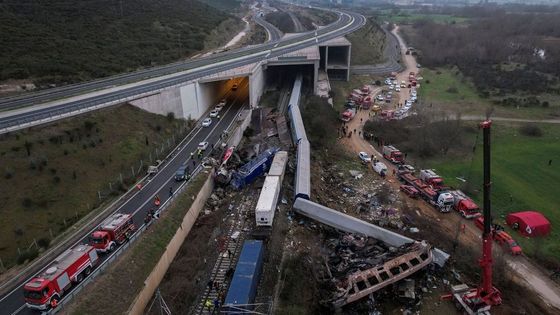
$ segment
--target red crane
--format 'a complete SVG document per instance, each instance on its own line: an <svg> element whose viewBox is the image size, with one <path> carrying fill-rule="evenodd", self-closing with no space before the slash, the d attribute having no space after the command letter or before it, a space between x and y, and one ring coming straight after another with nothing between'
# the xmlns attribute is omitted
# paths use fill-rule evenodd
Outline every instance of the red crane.
<svg viewBox="0 0 560 315"><path fill-rule="evenodd" d="M490 132L492 121L487 119L480 124L480 128L483 129L483 173L484 177L483 190L483 214L484 220L482 257L479 261L482 271L482 282L478 288L470 289L465 285L456 286L452 288L454 298L458 305L462 307L469 314L482 314L486 313L490 310L491 306L500 305L502 302L501 292L493 286L492 279L492 244L493 240L491 226L492 222L490 197L491 193L491 175Z"/></svg>

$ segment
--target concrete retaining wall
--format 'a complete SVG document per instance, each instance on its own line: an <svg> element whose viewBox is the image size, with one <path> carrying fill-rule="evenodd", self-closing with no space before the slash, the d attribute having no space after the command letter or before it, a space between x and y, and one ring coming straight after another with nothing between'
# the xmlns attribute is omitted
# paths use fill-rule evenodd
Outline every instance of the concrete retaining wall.
<svg viewBox="0 0 560 315"><path fill-rule="evenodd" d="M131 101L130 103L135 106L145 110L149 112L157 114L166 115L170 112L174 113L176 117L183 117L183 111L181 99L181 94L178 88L174 88L165 90L153 95L139 99Z"/></svg>
<svg viewBox="0 0 560 315"><path fill-rule="evenodd" d="M264 89L265 81L265 74L262 66L259 62L252 71L252 73L249 77L249 90L250 94L249 99L251 108L254 108L258 106L261 97Z"/></svg>
<svg viewBox="0 0 560 315"><path fill-rule="evenodd" d="M144 287L134 301L129 310L128 314L138 315L143 314L144 310L150 301L173 260L190 231L206 201L212 193L214 183L211 171L206 181L202 187L184 218L179 229L177 230L160 259L144 283Z"/></svg>
<svg viewBox="0 0 560 315"><path fill-rule="evenodd" d="M357 233L369 236L373 238L378 239L392 246L398 247L404 244L416 241L399 234L385 229L375 225L337 211L308 200L297 198L294 204L293 208L299 213L317 221L335 228L341 230L353 233ZM438 249L433 249L434 262L442 267L450 256L448 254Z"/></svg>
<svg viewBox="0 0 560 315"><path fill-rule="evenodd" d="M236 121L237 125L239 126L235 128L230 135L227 141L227 145L230 146L237 146L240 142L243 136L243 134L245 130L249 125L251 121L251 110L245 110L240 113L241 117L235 118L240 120Z"/></svg>

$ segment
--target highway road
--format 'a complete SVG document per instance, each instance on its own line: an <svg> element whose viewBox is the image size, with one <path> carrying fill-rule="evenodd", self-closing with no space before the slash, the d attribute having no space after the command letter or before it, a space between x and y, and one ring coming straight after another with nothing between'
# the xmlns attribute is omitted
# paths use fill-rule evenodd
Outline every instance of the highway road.
<svg viewBox="0 0 560 315"><path fill-rule="evenodd" d="M144 93L148 93L208 75L271 58L341 36L354 31L365 24L365 18L359 14L348 12L340 12L338 21L314 32L305 33L288 39L273 41L254 47L244 48L203 58L140 71L91 82L32 93L16 97L0 99L0 117L0 130L78 110L123 99ZM21 108L44 103L57 99L64 98L93 91L105 89L116 86L120 87L111 90L85 95L78 100L69 100L57 105L49 107L31 107L21 110ZM183 71L180 75L167 76L152 82L123 85L124 84ZM20 110L10 111L5 110L20 108Z"/></svg>
<svg viewBox="0 0 560 315"><path fill-rule="evenodd" d="M279 40L283 35L283 33L275 26L267 21L262 17L257 14L254 17L254 21L258 24L264 28L267 33L267 41L273 41L275 42Z"/></svg>
<svg viewBox="0 0 560 315"><path fill-rule="evenodd" d="M175 192L182 182L176 182L173 177L177 169L184 163L189 166L190 172L201 163L201 159L190 160L190 153L195 151L200 142L207 141L213 145L218 143L220 135L230 126L243 108L247 108L248 102L248 80L245 79L240 83L237 92L230 92L227 96L227 104L221 112L221 119L213 118L213 122L211 126L206 128L198 127L191 133L191 137L184 143L180 147L177 154L164 164L159 172L133 196L120 207L117 212L134 214L134 221L137 226L141 226L147 213L153 206L153 202L156 195L160 196L162 203L169 198L169 187ZM0 298L0 315L21 314L38 314L38 312L28 309L25 305L22 288L26 281L4 296ZM78 242L83 243L87 242L87 235L83 235L85 236ZM206 150L204 156L208 156L211 150ZM107 256L101 255L101 260Z"/></svg>

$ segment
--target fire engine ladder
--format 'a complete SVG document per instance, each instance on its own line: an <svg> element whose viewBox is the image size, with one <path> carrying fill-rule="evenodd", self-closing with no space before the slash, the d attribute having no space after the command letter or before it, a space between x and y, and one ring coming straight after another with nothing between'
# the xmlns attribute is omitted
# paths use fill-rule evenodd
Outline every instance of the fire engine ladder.
<svg viewBox="0 0 560 315"><path fill-rule="evenodd" d="M415 250L390 260L381 265L349 275L347 279L348 285L344 292L332 301L333 305L338 308L358 300L389 285L407 277L428 265L433 259L431 248L427 243L415 243Z"/></svg>
<svg viewBox="0 0 560 315"><path fill-rule="evenodd" d="M258 195L249 194L251 195L245 195L245 200L250 199L249 206L246 210L245 207L239 207L234 220L229 228L225 251L219 255L207 281L218 281L225 291L229 286L229 279L226 279L225 274L230 267L235 269L236 263L246 236L245 230L246 222L244 212L250 212L256 205ZM198 304L196 305L192 314L219 314L219 310L214 308L214 299L218 298L218 293L216 289L206 286L204 291ZM232 237L235 232L240 232L235 241ZM206 307L207 301L211 301L212 305L210 308ZM232 254L232 256L227 255L228 249Z"/></svg>

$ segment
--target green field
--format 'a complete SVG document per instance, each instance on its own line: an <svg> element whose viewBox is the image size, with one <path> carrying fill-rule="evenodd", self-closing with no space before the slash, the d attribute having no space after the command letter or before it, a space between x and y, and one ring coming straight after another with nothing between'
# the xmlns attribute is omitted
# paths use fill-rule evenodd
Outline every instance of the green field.
<svg viewBox="0 0 560 315"><path fill-rule="evenodd" d="M433 21L437 23L448 24L454 23L457 24L466 23L470 19L463 17L444 14L431 14L409 13L403 13L393 14L389 12L383 12L385 13L379 16L380 19L399 24L403 24L412 23L421 20L429 20Z"/></svg>
<svg viewBox="0 0 560 315"><path fill-rule="evenodd" d="M498 105L493 105L493 98L482 98L478 93L470 78L463 76L461 72L456 68L440 68L434 69L422 68L419 75L423 78L419 92L419 100L425 104L432 104L435 109L440 109L445 111L458 112L468 115L485 115L487 109L491 107L494 109L493 114L500 117L520 118L531 119L551 119L558 115L559 108L557 98L550 95L538 95L539 99L548 101L552 105L548 108L539 107L523 107L517 108ZM517 97L527 97L520 95L511 95Z"/></svg>
<svg viewBox="0 0 560 315"><path fill-rule="evenodd" d="M525 253L540 258L545 257L552 258L556 263L560 263L560 233L558 229L560 225L560 197L558 186L560 179L560 125L544 124L539 125L543 132L543 137L529 137L519 134L518 124L496 122L492 128L492 210L496 221L503 224L507 213L528 210L536 210L542 212L551 222L553 227L551 235L544 239L527 239L513 231L509 231L523 248ZM464 177L471 188L466 189L480 206L482 203L482 135L480 131L475 154L468 154L462 159L451 159L433 160L425 165L436 169L437 173L443 176L448 184L455 187L466 187L464 183L455 177ZM535 254L536 250L542 250L542 255ZM552 166L547 164L552 159ZM473 135L471 144L475 140Z"/></svg>

